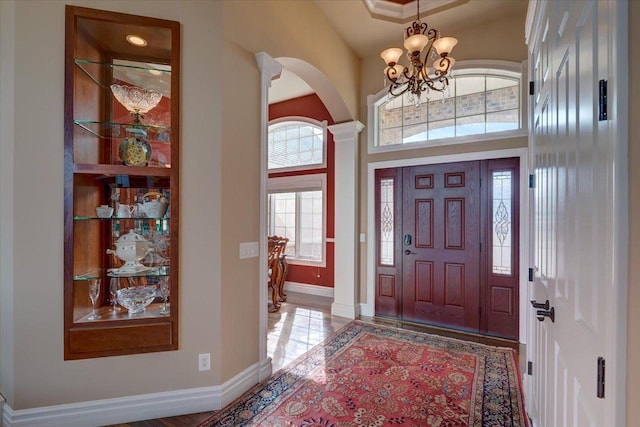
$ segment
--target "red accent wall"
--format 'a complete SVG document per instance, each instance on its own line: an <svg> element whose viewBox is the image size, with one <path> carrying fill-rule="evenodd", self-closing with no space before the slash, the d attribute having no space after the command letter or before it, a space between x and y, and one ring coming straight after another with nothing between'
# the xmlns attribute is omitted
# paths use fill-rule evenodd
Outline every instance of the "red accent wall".
<svg viewBox="0 0 640 427"><path fill-rule="evenodd" d="M325 106L316 94L309 95L269 105L269 120L291 116L306 117L321 121L327 120L329 126L334 124L333 120ZM334 242L326 242L326 267L304 266L290 263L287 275L287 281L330 287L334 287ZM290 172L270 173L269 177L295 176L322 173L327 173L327 201L326 238L334 238L334 197L335 155L333 135L327 131L327 168Z"/></svg>

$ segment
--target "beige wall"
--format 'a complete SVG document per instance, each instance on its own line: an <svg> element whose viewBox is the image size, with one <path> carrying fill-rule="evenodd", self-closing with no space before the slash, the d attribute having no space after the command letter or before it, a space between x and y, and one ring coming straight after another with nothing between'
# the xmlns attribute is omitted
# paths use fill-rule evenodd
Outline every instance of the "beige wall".
<svg viewBox="0 0 640 427"><path fill-rule="evenodd" d="M629 74L629 185L629 265L627 344L627 427L636 426L640 417L640 366L637 362L640 351L640 289L640 169L640 149L639 145L640 125L638 118L640 114L640 84L637 78L640 73L640 52L633 42L640 38L640 2L634 1L629 1L629 59L630 63Z"/></svg>
<svg viewBox="0 0 640 427"><path fill-rule="evenodd" d="M338 37L312 2L214 1L171 0L156 2L122 0L48 0L18 1L0 0L1 97L0 106L0 166L0 390L13 410L132 395L219 385L258 362L258 258L239 260L238 244L258 240L260 75L253 55L262 50L275 57L297 57L320 69L334 83L353 117L358 111L359 60ZM180 260L180 347L178 351L63 362L63 219L63 162L64 8L65 3L181 21L182 45ZM212 371L197 372L198 353L212 354Z"/></svg>
<svg viewBox="0 0 640 427"><path fill-rule="evenodd" d="M222 241L225 248L222 253L222 275L224 282L222 289L222 309L221 318L223 350L222 361L224 381L258 361L258 314L259 310L258 275L258 258L238 259L239 242L259 241L259 191L260 177L259 120L260 76L254 55L225 39L224 64L235 72L227 73L223 91L224 109L223 113L222 172Z"/></svg>
<svg viewBox="0 0 640 427"><path fill-rule="evenodd" d="M481 26L460 28L446 31L440 28L447 35L454 36L460 40L451 55L460 60L500 60L520 63L527 59L527 50L524 38L525 12L499 21L486 22ZM528 138L523 137L467 144L461 144L377 154L368 154L367 129L361 133L360 144L360 209L359 213L361 233L367 233L367 171L369 163L391 160L422 157L526 147ZM368 128L367 117L367 96L375 94L383 89L384 79L383 73L384 63L378 54L362 59L360 104L361 120ZM367 281L367 245L373 243L374 236L369 236L367 242L360 245L360 263L359 302L368 304L366 291ZM438 13L425 18L428 25L438 28ZM398 47L401 47L404 26L398 24ZM390 46L380 46L381 51Z"/></svg>
<svg viewBox="0 0 640 427"><path fill-rule="evenodd" d="M2 231L13 230L13 247L3 246L1 286L3 302L3 321L8 316L10 330L2 328L2 361L0 365L0 390L14 410L27 408L212 385L218 383L221 376L215 361L220 358L220 289L222 280L220 272L220 158L222 103L219 85L201 83L217 81L224 73L216 64L221 46L221 5L217 2L201 2L179 1L157 2L150 12L147 2L106 1L19 1L15 3L15 26L3 25L0 39L4 47L14 42L16 55L2 57L3 64L13 64L14 78L9 74L2 75L3 97L10 86L16 94L13 104L3 103L2 118L7 119L8 109L12 110L15 119L2 122L1 141L4 152L14 151L13 171L2 169L3 193L14 199L2 197ZM66 3L181 21L183 25L182 62L182 133L180 282L181 286L180 349L176 351L75 361L63 361L63 160L64 18ZM197 370L197 354L210 352L214 360L214 370L202 373ZM14 3L2 1L0 7L3 15L13 10ZM4 311L9 304L14 312Z"/></svg>
<svg viewBox="0 0 640 427"><path fill-rule="evenodd" d="M312 1L286 0L271 1L257 0L234 0L224 2L224 16L225 36L250 52L256 53L265 50L272 58L291 57L303 60L315 67L327 77L337 90L350 112L351 117L333 117L337 123L358 118L358 90L360 71L359 59L331 27L321 10Z"/></svg>

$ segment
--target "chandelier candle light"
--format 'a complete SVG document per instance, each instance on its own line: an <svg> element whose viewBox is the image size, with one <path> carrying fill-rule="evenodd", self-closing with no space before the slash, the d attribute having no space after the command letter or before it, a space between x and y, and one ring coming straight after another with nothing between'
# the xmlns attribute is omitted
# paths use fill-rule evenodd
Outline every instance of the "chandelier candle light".
<svg viewBox="0 0 640 427"><path fill-rule="evenodd" d="M417 6L417 19L405 30L405 38L404 45L410 65L406 68L398 63L403 51L399 48L390 48L382 51L380 55L387 65L383 72L390 83L389 94L393 96L400 96L406 92L419 105L421 94L428 90L442 92L449 86L449 72L456 60L449 55L457 43L457 39L450 37L440 37L439 32L435 28L428 29L427 23L420 22L419 0L416 0ZM426 63L430 58L435 58L430 66ZM422 51L426 51L423 60Z"/></svg>

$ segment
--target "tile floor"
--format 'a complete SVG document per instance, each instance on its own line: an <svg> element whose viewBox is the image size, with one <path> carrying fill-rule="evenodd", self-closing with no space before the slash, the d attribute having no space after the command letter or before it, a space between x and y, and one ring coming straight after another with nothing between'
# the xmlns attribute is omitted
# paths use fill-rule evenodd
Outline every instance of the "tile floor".
<svg viewBox="0 0 640 427"><path fill-rule="evenodd" d="M282 304L280 311L268 314L268 331L267 346L268 356L272 358L272 368L274 373L346 325L351 320L344 318L331 316L330 312L332 300L325 297L313 296L289 292L288 301ZM209 412L127 423L115 424L109 427L181 427L194 426L213 415L213 411Z"/></svg>
<svg viewBox="0 0 640 427"><path fill-rule="evenodd" d="M268 321L267 353L272 359L273 373L280 369L332 335L344 326L349 323L349 319L334 316L330 314L332 300L325 297L307 295L290 292L286 303L282 303L280 310L275 313L269 313Z"/></svg>

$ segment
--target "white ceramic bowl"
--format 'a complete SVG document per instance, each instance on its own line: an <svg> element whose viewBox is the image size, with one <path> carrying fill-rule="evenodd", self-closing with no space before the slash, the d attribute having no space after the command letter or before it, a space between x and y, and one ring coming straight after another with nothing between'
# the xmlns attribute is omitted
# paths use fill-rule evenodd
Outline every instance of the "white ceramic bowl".
<svg viewBox="0 0 640 427"><path fill-rule="evenodd" d="M96 208L96 213L99 218L110 218L113 214L114 210L113 207L111 207L107 205L102 205Z"/></svg>

